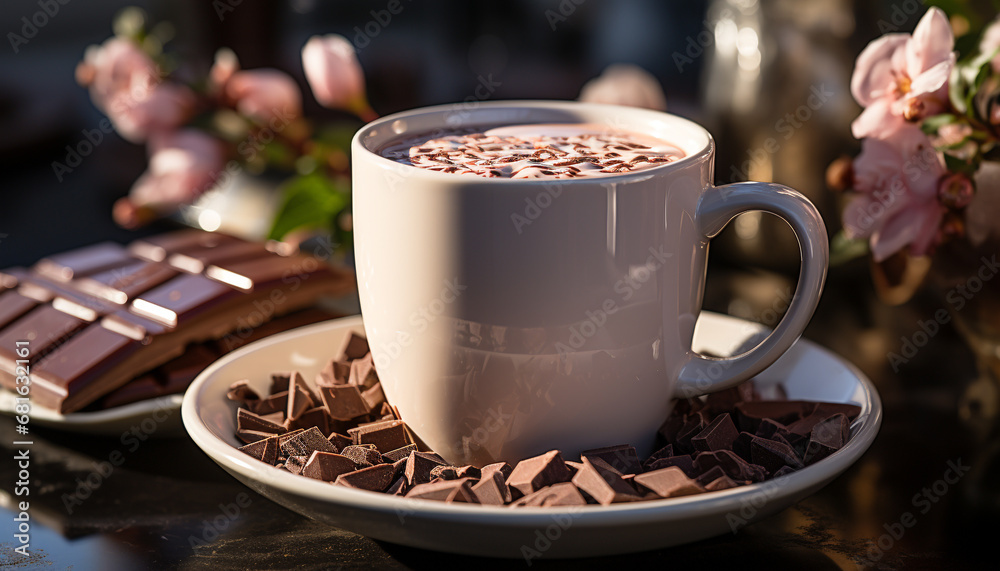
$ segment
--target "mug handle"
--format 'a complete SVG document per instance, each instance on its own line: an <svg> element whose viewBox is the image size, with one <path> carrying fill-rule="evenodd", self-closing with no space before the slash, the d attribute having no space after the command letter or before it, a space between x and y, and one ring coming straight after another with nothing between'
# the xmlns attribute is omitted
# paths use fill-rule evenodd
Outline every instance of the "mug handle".
<svg viewBox="0 0 1000 571"><path fill-rule="evenodd" d="M723 358L706 357L690 350L685 363L681 366L675 391L675 398L688 398L732 387L756 375L776 361L801 335L817 306L825 279L829 256L829 248L825 225L815 206L799 192L779 184L760 182L744 182L708 188L699 200L695 221L706 243L720 232L736 215L750 211L764 211L777 215L790 225L798 240L802 261L796 290L785 315L775 329L756 347L738 356Z"/></svg>

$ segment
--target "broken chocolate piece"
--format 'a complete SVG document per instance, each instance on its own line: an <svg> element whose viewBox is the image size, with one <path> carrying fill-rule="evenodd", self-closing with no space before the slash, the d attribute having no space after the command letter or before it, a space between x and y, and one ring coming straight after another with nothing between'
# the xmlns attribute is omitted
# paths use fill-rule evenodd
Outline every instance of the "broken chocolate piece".
<svg viewBox="0 0 1000 571"><path fill-rule="evenodd" d="M520 507L533 506L537 507L558 506L573 506L586 505L586 500L574 484L570 482L561 482L540 489L519 499L510 505L513 507Z"/></svg>
<svg viewBox="0 0 1000 571"><path fill-rule="evenodd" d="M735 480L750 480L756 482L764 481L768 473L764 467L749 463L730 450L721 450L712 452L700 452L694 459L695 468L701 473L706 472L716 465L720 466L729 477Z"/></svg>
<svg viewBox="0 0 1000 571"><path fill-rule="evenodd" d="M526 496L544 487L554 484L569 481L571 477L570 470L566 467L560 452L555 449L542 455L520 461L514 468L506 482L514 494L520 496Z"/></svg>
<svg viewBox="0 0 1000 571"><path fill-rule="evenodd" d="M281 425L270 421L254 413L240 407L237 412L237 430L249 430L280 434L286 432L286 428Z"/></svg>
<svg viewBox="0 0 1000 571"><path fill-rule="evenodd" d="M582 466L572 478L572 483L582 492L596 503L603 505L619 502L633 501L639 499L638 495L630 484L622 479L622 473L598 456L583 456L582 458Z"/></svg>
<svg viewBox="0 0 1000 571"><path fill-rule="evenodd" d="M596 449L588 450L581 453L581 457L594 458L599 458L605 461L609 465L622 474L635 474L641 472L641 468L639 460L634 447L630 445L624 444Z"/></svg>
<svg viewBox="0 0 1000 571"><path fill-rule="evenodd" d="M278 448L278 441L277 437L270 437L246 445L239 448L239 450L257 459L270 465L274 464L277 458Z"/></svg>
<svg viewBox="0 0 1000 571"><path fill-rule="evenodd" d="M350 459L356 463L359 468L383 463L383 457L373 446L367 445L353 445L345 447L341 450L340 454Z"/></svg>
<svg viewBox="0 0 1000 571"><path fill-rule="evenodd" d="M510 491L505 482L503 474L498 470L493 470L488 475L484 475L480 481L472 486L472 490L478 499L478 503L486 505L502 505L511 501L511 496Z"/></svg>
<svg viewBox="0 0 1000 571"><path fill-rule="evenodd" d="M368 341L365 337L352 332L350 336L345 343L344 347L341 352L341 354L347 362L364 357L369 351Z"/></svg>
<svg viewBox="0 0 1000 571"><path fill-rule="evenodd" d="M285 469L294 474L301 474L310 456L290 456L285 460L284 465Z"/></svg>
<svg viewBox="0 0 1000 571"><path fill-rule="evenodd" d="M343 455L328 452L314 451L302 469L301 474L307 477L325 481L335 481L340 475L355 471L357 467L351 459Z"/></svg>
<svg viewBox="0 0 1000 571"><path fill-rule="evenodd" d="M693 448L698 451L711 451L727 449L731 449L739 433L736 429L731 417L728 413L721 413L702 431L692 438L691 441Z"/></svg>
<svg viewBox="0 0 1000 571"><path fill-rule="evenodd" d="M353 438L355 444L373 443L380 450L393 450L411 443L403 422L396 420L391 420L362 425L347 431Z"/></svg>
<svg viewBox="0 0 1000 571"><path fill-rule="evenodd" d="M348 421L369 413L371 409L364 400L358 386L352 385L338 385L334 386L323 386L319 388L323 404L332 418L343 421Z"/></svg>
<svg viewBox="0 0 1000 571"><path fill-rule="evenodd" d="M248 402L253 401L255 402L260 400L259 395L253 389L249 387L249 381L245 380L241 380L232 384L227 394L227 398L232 401L236 402L241 405L247 406Z"/></svg>
<svg viewBox="0 0 1000 571"><path fill-rule="evenodd" d="M494 472L499 472L501 473L504 483L510 475L513 469L507 462L500 462L491 464L481 467L481 476L485 478Z"/></svg>
<svg viewBox="0 0 1000 571"><path fill-rule="evenodd" d="M849 438L849 425L847 416L839 413L819 423L813 427L804 457L805 464L811 464L828 456L842 448Z"/></svg>
<svg viewBox="0 0 1000 571"><path fill-rule="evenodd" d="M403 473L409 485L414 486L429 482L431 478L430 474L433 469L438 466L445 465L445 462L428 453L413 451L406 460Z"/></svg>
<svg viewBox="0 0 1000 571"><path fill-rule="evenodd" d="M647 471L654 471L664 469L670 467L677 467L690 477L695 477L700 471L694 467L693 457L689 455L679 455L670 457L658 459L654 461L647 466Z"/></svg>
<svg viewBox="0 0 1000 571"><path fill-rule="evenodd" d="M380 492L385 491L394 480L395 470L393 464L379 464L354 471L342 474L335 479L336 484L358 489Z"/></svg>
<svg viewBox="0 0 1000 571"><path fill-rule="evenodd" d="M390 462L395 462L406 459L411 453L417 450L416 444L409 444L405 446L382 454L383 460Z"/></svg>
<svg viewBox="0 0 1000 571"><path fill-rule="evenodd" d="M280 444L280 448L283 454L290 457L295 456L309 456L315 451L319 451L337 453L337 450L317 428L313 427L298 433L297 433L283 440Z"/></svg>
<svg viewBox="0 0 1000 571"><path fill-rule="evenodd" d="M430 483L419 484L406 493L406 498L414 498L449 502L472 503L479 503L479 499L472 490L471 479L465 478L457 480L442 480Z"/></svg>
<svg viewBox="0 0 1000 571"><path fill-rule="evenodd" d="M705 491L703 487L698 484L677 467L669 467L636 475L633 480L644 488L653 492L662 498L677 497L701 493Z"/></svg>

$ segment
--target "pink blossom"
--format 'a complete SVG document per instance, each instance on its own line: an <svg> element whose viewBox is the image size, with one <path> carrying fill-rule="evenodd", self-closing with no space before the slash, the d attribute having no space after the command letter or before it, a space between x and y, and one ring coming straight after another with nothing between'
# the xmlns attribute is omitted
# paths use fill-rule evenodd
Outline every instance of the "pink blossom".
<svg viewBox="0 0 1000 571"><path fill-rule="evenodd" d="M331 34L322 37L314 36L309 39L302 50L302 59L305 75L315 97L320 104L329 108L342 109L358 112L367 108L364 76L353 45L343 36Z"/></svg>
<svg viewBox="0 0 1000 571"><path fill-rule="evenodd" d="M240 70L239 62L232 50L224 49L218 52L209 77L209 91L220 96L226 103L235 107L238 112L263 124L278 120L285 123L302 115L301 95L298 85L287 73L274 69Z"/></svg>
<svg viewBox="0 0 1000 571"><path fill-rule="evenodd" d="M135 42L124 38L112 37L99 46L91 46L86 50L84 59L77 67L77 78L82 85L89 87L92 100L99 109L105 110L109 101L113 98L135 90L147 90L160 81L160 74L154 62L139 47Z"/></svg>
<svg viewBox="0 0 1000 571"><path fill-rule="evenodd" d="M141 142L154 133L168 132L180 126L190 118L196 106L197 101L192 91L184 86L170 82L165 82L151 87L136 97L134 92L122 93L114 96L110 99L105 110L118 132L126 139L133 142Z"/></svg>
<svg viewBox="0 0 1000 571"><path fill-rule="evenodd" d="M930 141L916 125L900 122L881 139L867 137L862 144L862 153L854 160L854 189L861 193L850 202L843 215L844 227L849 237L856 238L867 237L876 263L882 261L908 244L912 255L926 255L935 242L938 228L945 209L938 200L939 183L945 172L940 156L934 151Z"/></svg>
<svg viewBox="0 0 1000 571"><path fill-rule="evenodd" d="M993 21L985 30L981 39L979 47L980 53L986 55L993 54L1000 49L1000 19ZM991 66L994 72L1000 73L1000 53L996 53L991 61Z"/></svg>
<svg viewBox="0 0 1000 571"><path fill-rule="evenodd" d="M146 208L161 212L172 211L180 205L189 203L211 187L224 169L224 154L221 142L199 130L184 129L161 135L154 135L149 142L149 166L132 187L128 199L133 208Z"/></svg>
<svg viewBox="0 0 1000 571"><path fill-rule="evenodd" d="M887 34L870 43L858 57L851 83L852 94L864 110L851 126L855 138L883 135L894 128L892 124L898 118L913 121L942 111L948 103L948 79L955 64L954 37L945 13L934 6L922 18L911 36L907 34Z"/></svg>
<svg viewBox="0 0 1000 571"><path fill-rule="evenodd" d="M637 66L624 64L617 64L608 67L601 75L585 84L580 93L579 100L585 102L614 104L652 109L666 112L667 106L666 98L660 84L654 76Z"/></svg>

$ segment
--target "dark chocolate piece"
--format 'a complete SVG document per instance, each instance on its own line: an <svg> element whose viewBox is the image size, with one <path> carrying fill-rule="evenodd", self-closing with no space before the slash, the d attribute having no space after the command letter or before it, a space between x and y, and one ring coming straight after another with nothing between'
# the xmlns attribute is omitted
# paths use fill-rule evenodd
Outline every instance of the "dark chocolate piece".
<svg viewBox="0 0 1000 571"><path fill-rule="evenodd" d="M731 417L728 413L721 413L702 431L691 439L691 443L695 450L700 451L711 451L727 449L731 449L735 440L739 434Z"/></svg>
<svg viewBox="0 0 1000 571"><path fill-rule="evenodd" d="M281 442L281 451L287 456L309 456L315 451L319 451L337 453L337 450L317 428L313 427L305 430L290 437Z"/></svg>
<svg viewBox="0 0 1000 571"><path fill-rule="evenodd" d="M383 460L390 462L395 462L406 459L411 453L417 450L416 444L409 444L408 445L382 454Z"/></svg>
<svg viewBox="0 0 1000 571"><path fill-rule="evenodd" d="M340 353L345 361L351 361L362 358L369 353L369 347L367 339L363 336L352 332L350 336L346 341L344 346Z"/></svg>
<svg viewBox="0 0 1000 571"><path fill-rule="evenodd" d="M178 231L161 234L137 240L128 245L128 249L133 255L151 261L160 262L165 260L170 253L180 253L194 251L220 244L236 242L237 238L224 234L193 229L186 229Z"/></svg>
<svg viewBox="0 0 1000 571"><path fill-rule="evenodd" d="M285 460L284 465L285 469L295 474L301 474L307 464L309 457L305 456L290 456Z"/></svg>
<svg viewBox="0 0 1000 571"><path fill-rule="evenodd" d="M365 467L383 463L383 456L372 446L360 445L352 445L344 447L340 452L340 454L351 459L360 467Z"/></svg>
<svg viewBox="0 0 1000 571"><path fill-rule="evenodd" d="M518 462L511 473L506 482L516 496L526 496L544 487L571 480L571 474L558 450L553 450L544 454Z"/></svg>
<svg viewBox="0 0 1000 571"><path fill-rule="evenodd" d="M696 455L694 461L695 469L702 473L706 472L716 465L720 466L728 476L735 480L750 480L756 482L764 481L768 473L765 468L759 465L749 463L730 450L721 450L712 452L702 452Z"/></svg>
<svg viewBox="0 0 1000 571"><path fill-rule="evenodd" d="M332 432L328 438L328 439L338 450L342 450L346 447L351 445L353 441L351 437L336 432Z"/></svg>
<svg viewBox="0 0 1000 571"><path fill-rule="evenodd" d="M762 421L766 418L787 426L812 412L815 404L804 401L755 401L741 403L736 406L738 424L741 431L756 433Z"/></svg>
<svg viewBox="0 0 1000 571"><path fill-rule="evenodd" d="M275 436L274 433L248 429L237 429L236 434L237 438L248 444L267 439Z"/></svg>
<svg viewBox="0 0 1000 571"><path fill-rule="evenodd" d="M136 260L126 265L74 280L73 285L83 293L120 305L124 305L130 300L148 290L161 284L177 275L177 271L164 264L140 260Z"/></svg>
<svg viewBox="0 0 1000 571"><path fill-rule="evenodd" d="M283 418L283 423L288 429L301 428L306 429L310 427L317 427L321 433L325 434L331 431L330 424L331 420L324 407L315 407L303 412L297 419L291 419ZM280 411L273 414L285 414Z"/></svg>
<svg viewBox="0 0 1000 571"><path fill-rule="evenodd" d="M642 468L647 469L654 462L659 459L675 456L672 444L668 444L665 446L655 451L642 463Z"/></svg>
<svg viewBox="0 0 1000 571"><path fill-rule="evenodd" d="M406 498L412 498L447 502L470 503L479 503L478 496L473 492L470 479L461 479L459 480L442 480L435 482L416 485L406 494Z"/></svg>
<svg viewBox="0 0 1000 571"><path fill-rule="evenodd" d="M249 402L253 401L255 402L260 400L259 396L249 385L249 380L241 380L232 384L227 394L228 399L242 405L245 405Z"/></svg>
<svg viewBox="0 0 1000 571"><path fill-rule="evenodd" d="M383 421L359 426L347 431L353 438L355 444L374 443L378 449L389 451L405 446L411 443L403 422L396 420Z"/></svg>
<svg viewBox="0 0 1000 571"><path fill-rule="evenodd" d="M119 244L111 242L103 242L92 245L53 255L40 260L32 269L39 274L51 279L64 282L68 282L75 277L79 277L122 265L131 259L127 250Z"/></svg>
<svg viewBox="0 0 1000 571"><path fill-rule="evenodd" d="M279 411L283 413L287 412L288 395L287 391L275 393L267 397L262 399L255 405L254 412L261 415L274 413Z"/></svg>
<svg viewBox="0 0 1000 571"><path fill-rule="evenodd" d="M843 414L838 413L819 423L813 427L804 458L805 464L812 464L830 455L844 446L849 438L849 425L847 417Z"/></svg>
<svg viewBox="0 0 1000 571"><path fill-rule="evenodd" d="M634 447L626 444L611 446L597 449L587 450L581 453L581 457L592 458L600 458L622 474L633 474L641 472L641 466Z"/></svg>
<svg viewBox="0 0 1000 571"><path fill-rule="evenodd" d="M346 385L324 386L319 387L320 394L323 404L332 418L344 421L348 421L369 413L371 409L364 400L358 386Z"/></svg>
<svg viewBox="0 0 1000 571"><path fill-rule="evenodd" d="M349 378L351 366L349 362L331 359L318 374L316 380L317 386L331 386L347 384Z"/></svg>
<svg viewBox="0 0 1000 571"><path fill-rule="evenodd" d="M586 500L574 484L570 482L560 482L540 489L532 493L528 494L511 504L512 507L525 507L529 506L542 507L581 506L586 504Z"/></svg>
<svg viewBox="0 0 1000 571"><path fill-rule="evenodd" d="M191 249L184 252L178 252L167 256L166 261L171 267L193 274L200 274L213 265L224 265L234 262L254 258L266 259L270 263L276 262L278 258L269 253L263 244L255 242L234 241L236 242L222 243L199 249ZM253 290L251 281L251 286L239 289ZM227 284L233 287L240 287L232 284Z"/></svg>
<svg viewBox="0 0 1000 571"><path fill-rule="evenodd" d="M362 390L372 388L378 380L374 367L371 354L369 353L362 357L351 361L351 369L348 382L362 388Z"/></svg>
<svg viewBox="0 0 1000 571"><path fill-rule="evenodd" d="M251 430L279 434L286 432L285 427L280 424L274 423L244 408L240 408L237 412L237 430Z"/></svg>
<svg viewBox="0 0 1000 571"><path fill-rule="evenodd" d="M278 447L278 438L272 437L256 441L239 448L239 450L269 465L273 465L277 459Z"/></svg>
<svg viewBox="0 0 1000 571"><path fill-rule="evenodd" d="M356 470L356 465L351 459L342 455L328 452L314 451L302 469L301 474L307 477L330 482L335 481L339 476Z"/></svg>
<svg viewBox="0 0 1000 571"><path fill-rule="evenodd" d="M721 477L727 477L721 466L715 465L707 471L693 479L700 485L705 486L709 483Z"/></svg>
<svg viewBox="0 0 1000 571"><path fill-rule="evenodd" d="M706 491L718 491L737 487L741 484L739 484L727 476L724 475L704 485Z"/></svg>
<svg viewBox="0 0 1000 571"><path fill-rule="evenodd" d="M239 295L237 291L225 285L208 279L202 275L181 275L141 295L131 303L130 312L169 327L177 327L220 304Z"/></svg>
<svg viewBox="0 0 1000 571"><path fill-rule="evenodd" d="M752 442L756 437L755 435L748 432L741 432L733 443L733 447L732 448L733 452L748 462L751 462L751 451L750 446Z"/></svg>
<svg viewBox="0 0 1000 571"><path fill-rule="evenodd" d="M292 373L288 372L275 372L270 375L271 381L269 392L270 395L288 391Z"/></svg>
<svg viewBox="0 0 1000 571"><path fill-rule="evenodd" d="M387 415L394 418L394 413L389 409L383 409L383 405L387 404L380 382L376 381L372 386L366 389L361 393L361 397L364 402L366 407L370 410L380 410L383 416Z"/></svg>
<svg viewBox="0 0 1000 571"><path fill-rule="evenodd" d="M427 453L414 451L410 455L405 462L403 474L410 486L414 486L429 482L431 479L430 473L436 467L446 464L435 456Z"/></svg>
<svg viewBox="0 0 1000 571"><path fill-rule="evenodd" d="M394 480L395 472L395 467L391 464L378 464L355 471L342 474L336 478L335 483L336 484L358 489L380 492L385 491Z"/></svg>
<svg viewBox="0 0 1000 571"><path fill-rule="evenodd" d="M654 461L647 466L647 471L654 471L664 469L670 467L677 467L690 477L695 477L700 471L694 467L693 457L689 455L678 455L670 457L658 459Z"/></svg>
<svg viewBox="0 0 1000 571"><path fill-rule="evenodd" d="M683 471L675 466L635 475L633 480L644 488L650 490L661 498L678 497L705 492L704 488L686 475Z"/></svg>
<svg viewBox="0 0 1000 571"><path fill-rule="evenodd" d="M313 408L320 403L314 402L307 389L303 383L293 381L289 385L286 413L287 420L296 420L306 411ZM301 379L301 375L297 373L293 373L293 379L298 375L297 379Z"/></svg>

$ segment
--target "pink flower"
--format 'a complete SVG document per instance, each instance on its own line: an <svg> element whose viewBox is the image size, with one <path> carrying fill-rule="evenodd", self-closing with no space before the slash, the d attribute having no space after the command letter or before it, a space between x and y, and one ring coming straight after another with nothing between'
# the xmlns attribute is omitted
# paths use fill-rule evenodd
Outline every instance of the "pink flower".
<svg viewBox="0 0 1000 571"><path fill-rule="evenodd" d="M353 45L343 36L331 34L322 37L314 36L309 39L302 50L302 59L305 75L317 101L325 107L352 111L364 117L365 112L370 112L365 95L365 83L363 73Z"/></svg>
<svg viewBox="0 0 1000 571"><path fill-rule="evenodd" d="M151 137L148 146L150 159L148 169L135 183L130 191L128 198L116 203L114 211L116 220L124 226L131 227L138 225L141 212L167 213L175 210L178 206L189 203L212 187L223 171L225 158L221 142L199 130L185 129Z"/></svg>
<svg viewBox="0 0 1000 571"><path fill-rule="evenodd" d="M979 48L980 53L986 55L993 54L1000 49L1000 19L993 21L986 29L983 33L980 43ZM1000 73L1000 53L996 53L991 61L991 66L994 72Z"/></svg>
<svg viewBox="0 0 1000 571"><path fill-rule="evenodd" d="M217 53L215 62L210 72L209 87L210 91L221 96L226 103L235 107L238 112L262 124L269 124L273 119L285 123L301 116L302 112L300 91L298 85L287 73L274 69L240 70L238 59L231 50L223 49Z"/></svg>
<svg viewBox="0 0 1000 571"><path fill-rule="evenodd" d="M893 122L899 118L912 121L943 111L948 101L948 80L956 59L954 51L954 38L946 16L939 8L933 7L922 18L911 36L907 34L888 34L870 43L858 57L851 83L852 95L865 109L852 125L853 134L857 138L882 135L887 131L894 129Z"/></svg>
<svg viewBox="0 0 1000 571"><path fill-rule="evenodd" d="M171 83L163 83L160 72L152 60L132 41L116 37L108 40L100 46L92 46L86 51L84 61L79 64L76 73L81 84L88 86L95 105L108 115L118 132L125 138L133 142L142 142L152 133L173 129L187 121L193 112L197 101L193 93L186 87Z"/></svg>
<svg viewBox="0 0 1000 571"><path fill-rule="evenodd" d="M919 127L909 123L900 122L881 139L867 137L862 144L862 152L854 161L854 189L862 194L853 199L843 214L844 227L849 237L855 238L868 237L875 262L881 262L897 251L909 245L911 254L918 256L927 254L936 241L938 228L945 209L938 200L939 183L945 172L941 159Z"/></svg>
<svg viewBox="0 0 1000 571"><path fill-rule="evenodd" d="M645 108L663 111L667 110L667 102L663 91L659 83L654 76L637 66L624 64L617 64L608 67L601 75L585 84L580 93L579 100L585 102L613 104Z"/></svg>

